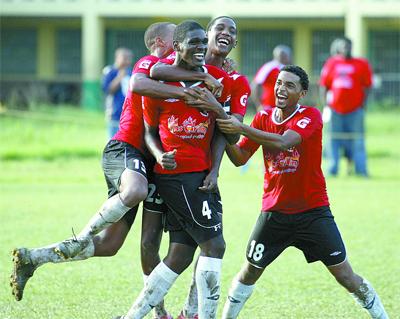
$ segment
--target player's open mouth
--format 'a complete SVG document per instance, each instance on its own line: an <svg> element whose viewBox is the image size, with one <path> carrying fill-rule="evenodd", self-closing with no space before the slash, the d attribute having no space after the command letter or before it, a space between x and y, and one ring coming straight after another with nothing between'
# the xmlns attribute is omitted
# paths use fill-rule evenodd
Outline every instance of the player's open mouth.
<svg viewBox="0 0 400 319"><path fill-rule="evenodd" d="M218 40L217 38L217 42L219 45L226 46L230 45L231 41L229 39L225 38L219 38Z"/></svg>
<svg viewBox="0 0 400 319"><path fill-rule="evenodd" d="M281 95L282 94L277 94L276 96L279 103L282 103L288 99L287 96Z"/></svg>
<svg viewBox="0 0 400 319"><path fill-rule="evenodd" d="M205 54L203 53L196 53L195 52L194 57L197 61L203 61L205 57Z"/></svg>

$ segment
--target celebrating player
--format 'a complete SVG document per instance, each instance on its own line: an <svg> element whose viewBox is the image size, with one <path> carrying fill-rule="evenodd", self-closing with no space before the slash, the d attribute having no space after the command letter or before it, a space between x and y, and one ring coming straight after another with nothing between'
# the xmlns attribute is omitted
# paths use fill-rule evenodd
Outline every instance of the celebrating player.
<svg viewBox="0 0 400 319"><path fill-rule="evenodd" d="M142 116L142 95L147 95L158 98L169 98L192 99L195 92L191 90L163 84L149 78L149 70L159 59L167 57L172 51L172 38L175 25L167 22L153 24L146 29L144 41L151 54L143 57L136 63L131 79L131 88L125 101L120 123L120 130L106 146L103 153L103 169L108 187L109 198L77 237L44 247L32 249L21 248L15 249L13 253L14 268L10 283L16 300L22 299L24 288L28 280L39 266L49 262L57 263L67 261L83 260L95 256L113 256L122 245L134 221L139 203L145 199L144 206L141 251L143 272L146 277L160 261L158 253L162 231L162 219L160 213L165 212L165 206L155 190L155 185L148 181L148 174L152 172L152 167L145 155L143 138L144 130ZM220 89L221 85L209 75L204 75L203 79L211 89L216 90ZM158 318L169 318L162 306L154 308Z"/></svg>
<svg viewBox="0 0 400 319"><path fill-rule="evenodd" d="M292 246L302 250L308 262L321 260L339 283L349 291L358 303L368 311L372 318L389 318L377 294L369 282L353 272L346 254L346 250L330 209L324 177L321 168L322 138L322 121L320 113L316 108L298 105L298 100L305 96L308 89L308 77L304 70L297 66L285 66L280 72L275 87L276 107L270 111L262 111L256 114L251 126L243 124L232 117L227 120L217 120L219 127L224 133L242 133L245 137L239 144L227 147L228 156L237 166L242 165L253 155L261 144L263 147L265 175L262 210L251 235L246 251L247 261L233 282L223 312L223 319L236 318L252 292L256 283L266 267L278 257L287 247Z"/></svg>
<svg viewBox="0 0 400 319"><path fill-rule="evenodd" d="M202 82L181 82L168 83L174 86L192 87L202 96L193 98L201 109L192 108L183 101L175 99L157 100L146 97L144 111L146 144L157 161L154 169L157 188L170 209L167 215L168 228L170 232L170 243L167 256L151 273L144 288L124 318L143 318L166 294L176 279L191 263L197 246L202 250L196 270L200 318L215 318L220 288L220 274L225 245L222 233L222 206L218 190L207 192L200 190L211 166L211 144L222 137L215 128L215 117L228 118L222 106L214 97L211 92L204 88ZM207 39L205 31L196 21L185 21L177 26L174 35L174 49L177 54L174 65L184 69L206 72L219 79L225 87L219 101L226 102L228 95L229 80L226 73L212 66L204 65L207 46Z"/></svg>

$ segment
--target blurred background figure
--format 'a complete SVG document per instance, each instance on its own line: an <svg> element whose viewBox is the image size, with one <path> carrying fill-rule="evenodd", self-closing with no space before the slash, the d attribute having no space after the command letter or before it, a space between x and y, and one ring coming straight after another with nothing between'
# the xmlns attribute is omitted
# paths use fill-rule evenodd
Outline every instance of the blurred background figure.
<svg viewBox="0 0 400 319"><path fill-rule="evenodd" d="M113 65L104 67L103 72L102 88L105 95L105 109L107 124L108 137L112 138L118 130L120 117L123 105L128 89L130 76L132 71L131 67L133 55L130 49L124 48L118 48L115 52L115 59Z"/></svg>
<svg viewBox="0 0 400 319"><path fill-rule="evenodd" d="M372 84L372 73L371 68L367 60L363 58L356 58L352 56L352 41L348 38L344 37L335 39L331 46L331 56L325 63L322 69L320 81L320 92L322 103L330 108L325 110L325 121L329 123L329 149L328 154L330 161L329 174L335 176L338 174L341 151L343 150L344 154L348 160L350 166L349 171L352 172L352 163L354 162L355 173L360 176L368 177L364 137L364 116L369 89Z"/></svg>
<svg viewBox="0 0 400 319"><path fill-rule="evenodd" d="M274 86L280 70L283 66L291 63L292 59L292 53L290 47L283 45L279 45L274 48L273 53L273 60L266 63L258 70L254 78L251 86L252 90L251 98L255 104L257 111L263 110L267 110L272 109L275 105Z"/></svg>

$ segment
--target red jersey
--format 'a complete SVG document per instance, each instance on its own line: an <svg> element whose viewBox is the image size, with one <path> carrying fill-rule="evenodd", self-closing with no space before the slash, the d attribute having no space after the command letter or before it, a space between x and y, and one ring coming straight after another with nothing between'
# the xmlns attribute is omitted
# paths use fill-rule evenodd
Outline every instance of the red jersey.
<svg viewBox="0 0 400 319"><path fill-rule="evenodd" d="M276 122L274 118L274 113L277 109L258 112L252 122L251 126L263 131L282 135L286 131L290 129L300 134L302 138L302 143L284 151L271 151L263 146L263 152L265 169L264 182L264 189L262 205L262 211L276 211L287 214L296 214L314 208L329 205L325 180L321 168L322 142L322 121L321 114L316 108L298 105L296 111L287 119L280 123ZM239 146L253 154L258 149L259 145L246 137L240 141Z"/></svg>
<svg viewBox="0 0 400 319"><path fill-rule="evenodd" d="M133 146L142 152L144 151L144 130L142 106L142 96L132 92L129 89L123 105L122 113L120 119L120 127L118 131L112 139L125 142ZM144 57L143 57L136 63L132 72L132 75L136 73L143 73L149 76L151 67L160 60L157 56L149 55Z"/></svg>
<svg viewBox="0 0 400 319"><path fill-rule="evenodd" d="M251 92L250 86L248 81L246 77L235 71L233 71L228 75L231 80L231 88L230 113L239 114L243 116L245 115L247 109L247 105L248 97L250 96Z"/></svg>
<svg viewBox="0 0 400 319"><path fill-rule="evenodd" d="M157 162L154 168L154 172L162 174L176 174L188 172L196 172L210 169L211 165L211 143L215 127L215 114L208 112L201 112L197 109L189 106L182 100L176 99L168 99L162 100L145 97L144 109L143 113L144 119L149 126L158 127L162 147L165 152L177 150L175 157L177 164L176 170L165 170ZM204 71L209 73L224 85L223 93L219 101L224 103L229 98L230 90L230 82L227 74L223 71L213 66L203 66ZM186 87L205 86L200 81L191 85L181 82L166 82L167 84Z"/></svg>
<svg viewBox="0 0 400 319"><path fill-rule="evenodd" d="M320 81L320 85L326 87L328 91L327 96L327 102L330 107L337 112L343 114L353 112L362 106L365 98L364 89L369 88L372 83L372 73L370 65L366 59L358 58L354 58L346 59L340 56L335 56L328 59L322 69Z"/></svg>
<svg viewBox="0 0 400 319"><path fill-rule="evenodd" d="M253 81L257 84L262 85L261 103L264 109L268 110L275 106L275 96L274 89L277 78L281 69L284 65L274 60L265 63L257 72Z"/></svg>

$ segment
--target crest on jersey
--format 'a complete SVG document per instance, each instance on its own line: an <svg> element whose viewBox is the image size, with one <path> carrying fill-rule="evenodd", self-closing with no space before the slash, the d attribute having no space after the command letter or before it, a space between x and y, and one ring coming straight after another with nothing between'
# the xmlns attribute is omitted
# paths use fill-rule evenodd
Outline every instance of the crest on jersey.
<svg viewBox="0 0 400 319"><path fill-rule="evenodd" d="M149 60L145 60L143 61L139 64L139 68L145 69L149 69L150 66L152 62Z"/></svg>

